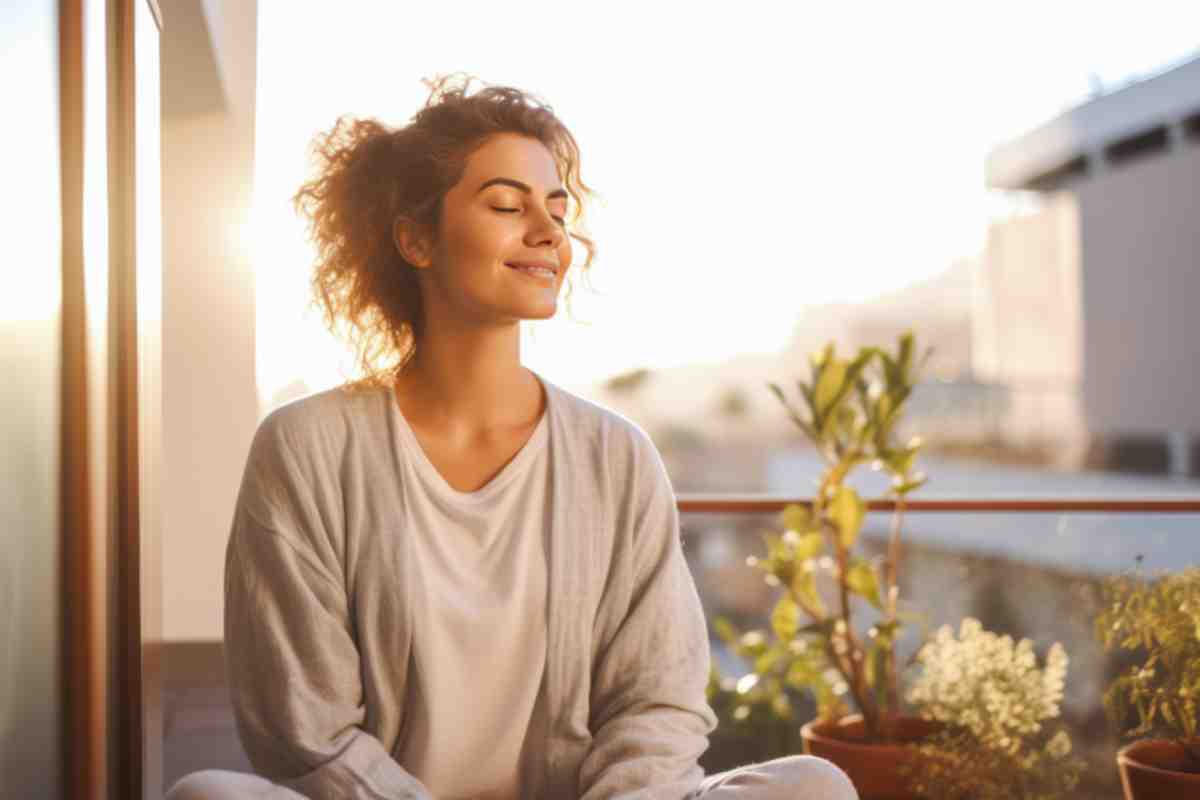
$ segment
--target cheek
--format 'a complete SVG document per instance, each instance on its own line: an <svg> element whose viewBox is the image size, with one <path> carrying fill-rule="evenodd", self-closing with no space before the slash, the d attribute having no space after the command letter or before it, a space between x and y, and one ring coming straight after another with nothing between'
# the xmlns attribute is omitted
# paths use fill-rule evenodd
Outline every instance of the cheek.
<svg viewBox="0 0 1200 800"><path fill-rule="evenodd" d="M510 228L497 221L484 216L463 222L448 238L453 248L452 258L473 269L504 258L506 254L513 251L513 234Z"/></svg>

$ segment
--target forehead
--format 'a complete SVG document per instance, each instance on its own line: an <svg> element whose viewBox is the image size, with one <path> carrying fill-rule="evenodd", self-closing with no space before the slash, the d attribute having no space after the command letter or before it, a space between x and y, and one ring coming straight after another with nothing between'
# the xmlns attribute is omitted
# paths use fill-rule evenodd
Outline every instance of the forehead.
<svg viewBox="0 0 1200 800"><path fill-rule="evenodd" d="M551 190L559 187L560 181L556 163L548 148L536 139L514 134L505 133L492 136L468 157L463 182L469 182L468 190L473 191L483 182L494 177L505 177L520 180L533 186Z"/></svg>

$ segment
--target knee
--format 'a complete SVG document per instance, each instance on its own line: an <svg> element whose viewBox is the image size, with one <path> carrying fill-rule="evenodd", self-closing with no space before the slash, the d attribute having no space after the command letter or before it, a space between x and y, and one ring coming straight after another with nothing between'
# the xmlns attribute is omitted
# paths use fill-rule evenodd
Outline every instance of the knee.
<svg viewBox="0 0 1200 800"><path fill-rule="evenodd" d="M791 798L809 798L825 800L858 800L858 795L848 776L838 767L827 760L809 755L800 755L781 758L774 764L781 780L777 783L786 785L786 797Z"/></svg>
<svg viewBox="0 0 1200 800"><path fill-rule="evenodd" d="M246 797L245 788L245 779L253 777L230 771L214 769L209 769L191 773L178 780L164 796L164 800L233 800Z"/></svg>

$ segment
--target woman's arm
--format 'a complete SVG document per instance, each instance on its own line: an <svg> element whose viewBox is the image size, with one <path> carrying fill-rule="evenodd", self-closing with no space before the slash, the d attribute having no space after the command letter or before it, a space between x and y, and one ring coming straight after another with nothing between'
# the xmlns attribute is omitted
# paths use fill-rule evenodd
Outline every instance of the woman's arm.
<svg viewBox="0 0 1200 800"><path fill-rule="evenodd" d="M424 786L392 759L382 743L361 728L365 715L358 651L354 641L344 583L331 569L328 550L319 556L313 544L321 528L315 502L275 420L267 418L256 435L239 495L226 555L224 624L226 667L239 736L256 773L316 800L394 800L430 797Z"/></svg>
<svg viewBox="0 0 1200 800"><path fill-rule="evenodd" d="M706 625L695 585L683 555L676 498L662 460L649 438L638 430L635 466L625 476L634 482L632 507L622 515L632 527L631 554L633 580L627 610L610 635L598 624L600 634L606 636L593 669L590 724L594 739L580 769L579 788L583 800L615 797L680 799L698 786L704 774L697 761L708 746L707 735L716 727L716 719L705 697L710 655Z"/></svg>

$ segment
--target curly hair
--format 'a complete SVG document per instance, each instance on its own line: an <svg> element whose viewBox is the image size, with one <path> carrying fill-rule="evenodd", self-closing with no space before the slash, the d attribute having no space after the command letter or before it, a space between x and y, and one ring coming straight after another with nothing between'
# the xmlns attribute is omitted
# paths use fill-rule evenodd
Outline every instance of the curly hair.
<svg viewBox="0 0 1200 800"><path fill-rule="evenodd" d="M567 233L586 247L587 257L580 269L586 277L597 250L584 225L585 200L595 194L580 178L580 153L575 139L550 106L530 94L511 87L488 86L468 96L467 89L474 78L461 72L422 81L431 90L428 100L407 125L394 129L374 119L339 118L330 130L316 136L311 147L317 170L291 199L296 210L308 219L308 233L317 250L311 281L314 304L319 306L328 330L351 343L364 376L345 388L384 384L393 379L415 354L423 333L424 314L416 271L393 244L393 222L403 216L426 230L437 231L445 195L463 177L468 157L493 134L516 133L539 140L550 152L573 203L567 213ZM568 280L566 299L569 313L572 284Z"/></svg>

